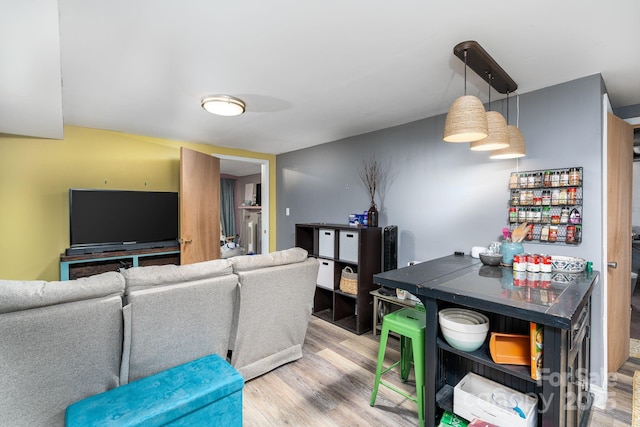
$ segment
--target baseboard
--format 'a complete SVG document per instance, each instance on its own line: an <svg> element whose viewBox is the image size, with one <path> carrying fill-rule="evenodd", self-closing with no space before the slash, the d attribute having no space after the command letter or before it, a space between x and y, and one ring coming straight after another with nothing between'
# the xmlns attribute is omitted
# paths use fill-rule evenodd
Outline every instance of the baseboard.
<svg viewBox="0 0 640 427"><path fill-rule="evenodd" d="M593 406L599 409L604 410L606 409L608 394L607 390L601 387L590 384L590 390L594 397Z"/></svg>

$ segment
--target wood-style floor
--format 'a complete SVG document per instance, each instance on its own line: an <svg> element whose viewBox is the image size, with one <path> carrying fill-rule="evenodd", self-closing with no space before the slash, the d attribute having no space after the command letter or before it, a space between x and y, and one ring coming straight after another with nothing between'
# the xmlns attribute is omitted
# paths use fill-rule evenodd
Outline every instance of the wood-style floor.
<svg viewBox="0 0 640 427"><path fill-rule="evenodd" d="M414 426L418 424L416 404L384 387L380 387L374 408L369 405L376 363L379 337L369 333L359 336L312 316L303 349L304 357L246 383L243 392L243 426L287 426ZM632 379L635 370L640 370L640 359L631 358L616 375L615 385L609 389L609 404L606 411L592 409L589 426L596 427L618 427L631 426ZM390 374L384 378L405 390L415 393L415 385L411 377L405 385L394 379L398 376ZM387 361L398 360L398 339L390 339L387 352Z"/></svg>

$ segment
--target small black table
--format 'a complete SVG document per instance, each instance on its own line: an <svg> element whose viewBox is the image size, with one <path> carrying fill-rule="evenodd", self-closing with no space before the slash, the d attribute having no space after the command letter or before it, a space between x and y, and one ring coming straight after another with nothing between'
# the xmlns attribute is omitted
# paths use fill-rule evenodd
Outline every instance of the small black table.
<svg viewBox="0 0 640 427"><path fill-rule="evenodd" d="M387 287L404 289L417 296L425 306L427 324L425 336L425 422L427 426L435 426L438 408L452 410L453 388L468 372L474 372L524 393L536 393L539 398L538 426L579 426L587 421L593 397L589 390L589 356L590 296L599 277L598 272L574 274L553 274L553 281L535 282L536 276L524 286L520 280L515 283L512 268L484 266L478 259L463 255L452 255L374 275L374 282ZM452 348L439 336L438 313L440 309L453 306L473 309L489 316L492 332L528 333L530 321L544 326L543 379L535 381L531 378L529 366L495 364L491 358L487 343L477 351L469 353Z"/></svg>

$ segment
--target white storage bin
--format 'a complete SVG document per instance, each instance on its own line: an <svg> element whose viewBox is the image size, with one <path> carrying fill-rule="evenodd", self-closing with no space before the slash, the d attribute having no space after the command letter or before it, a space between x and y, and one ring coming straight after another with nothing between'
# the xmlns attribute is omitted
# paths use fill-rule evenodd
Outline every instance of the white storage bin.
<svg viewBox="0 0 640 427"><path fill-rule="evenodd" d="M454 413L470 421L478 419L494 424L500 427L532 427L537 426L537 397L522 393L473 373L469 373L454 387ZM512 408L508 408L507 401L513 401L517 401L517 405L526 417L522 417Z"/></svg>
<svg viewBox="0 0 640 427"><path fill-rule="evenodd" d="M339 259L352 262L354 263L358 263L358 253L359 233L355 231L341 230L339 236Z"/></svg>
<svg viewBox="0 0 640 427"><path fill-rule="evenodd" d="M317 281L317 285L320 287L332 290L336 288L334 277L334 261L330 260L323 259L319 259L319 267Z"/></svg>
<svg viewBox="0 0 640 427"><path fill-rule="evenodd" d="M335 258L335 230L331 229L319 229L319 256L329 258Z"/></svg>

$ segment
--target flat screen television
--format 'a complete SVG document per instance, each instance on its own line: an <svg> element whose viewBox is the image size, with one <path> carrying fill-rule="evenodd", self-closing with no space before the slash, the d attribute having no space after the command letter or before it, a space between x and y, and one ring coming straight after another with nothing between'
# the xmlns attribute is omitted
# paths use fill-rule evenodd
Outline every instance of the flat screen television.
<svg viewBox="0 0 640 427"><path fill-rule="evenodd" d="M120 250L175 246L178 238L178 192L168 192L114 190L69 189L70 231L70 247L67 251L67 255Z"/></svg>

